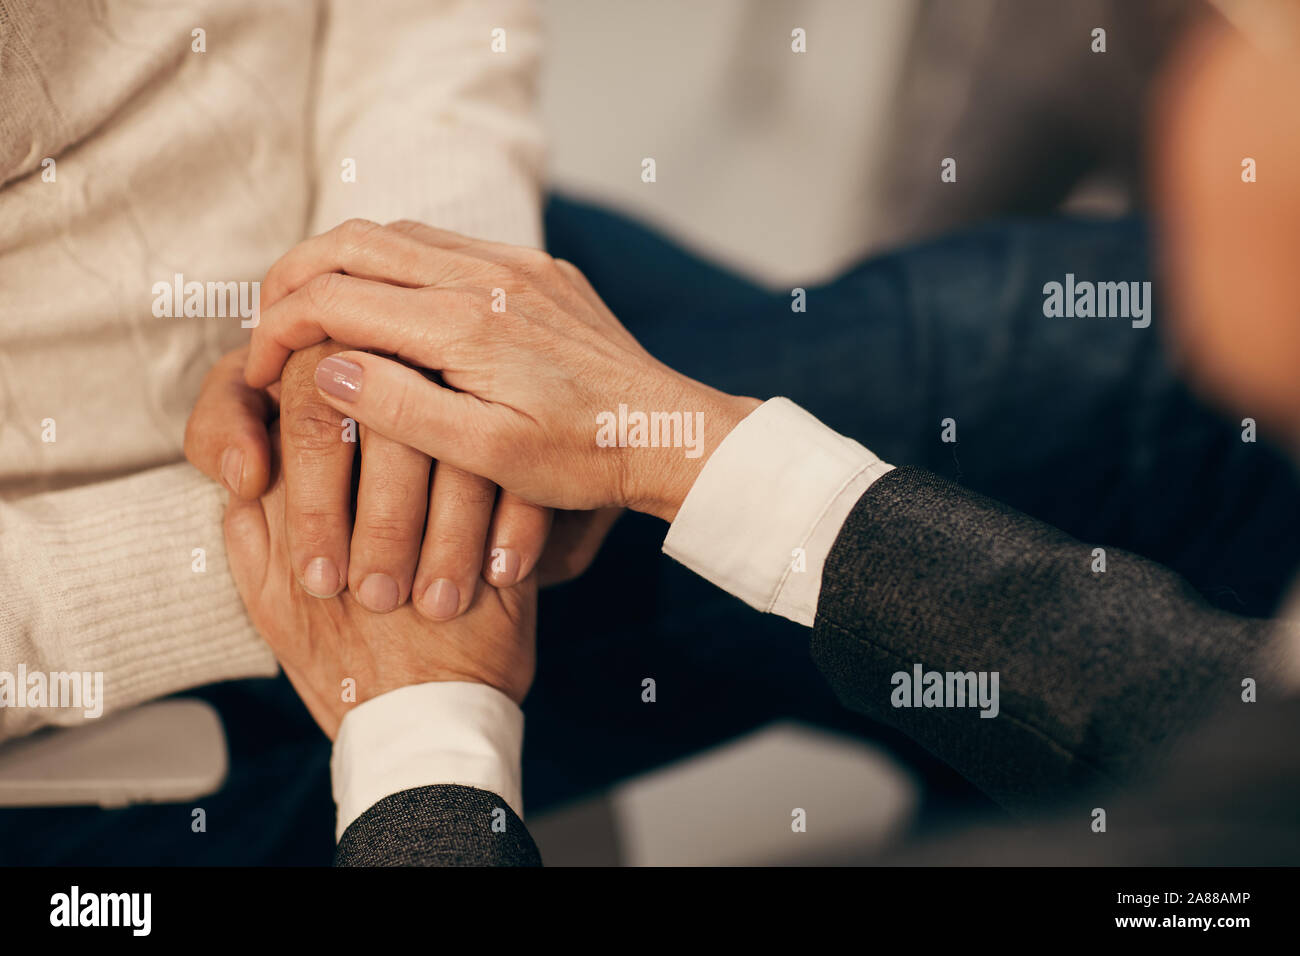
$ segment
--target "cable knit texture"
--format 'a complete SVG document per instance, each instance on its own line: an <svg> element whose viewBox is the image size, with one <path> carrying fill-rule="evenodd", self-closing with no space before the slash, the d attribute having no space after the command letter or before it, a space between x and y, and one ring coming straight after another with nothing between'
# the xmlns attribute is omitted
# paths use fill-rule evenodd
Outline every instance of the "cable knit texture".
<svg viewBox="0 0 1300 956"><path fill-rule="evenodd" d="M220 525L225 492L181 462L184 425L204 374L218 356L247 340L238 318L156 317L154 283L259 281L277 257L302 237L355 215L383 221L403 216L502 241L540 245L540 134L533 109L540 28L527 2L438 3L427 0L297 3L232 0L154 5L63 0L0 0L0 562L0 671L103 671L106 712L212 681L274 673L274 660L248 623L226 565ZM1 708L0 738L82 720L82 710ZM492 52L492 30L505 29L506 52Z"/></svg>

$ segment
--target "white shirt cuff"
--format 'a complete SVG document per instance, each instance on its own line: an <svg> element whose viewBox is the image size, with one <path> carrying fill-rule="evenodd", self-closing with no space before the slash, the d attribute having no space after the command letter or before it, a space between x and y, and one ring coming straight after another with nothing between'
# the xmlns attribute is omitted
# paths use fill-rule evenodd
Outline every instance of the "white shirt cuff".
<svg viewBox="0 0 1300 956"><path fill-rule="evenodd" d="M351 823L382 798L413 788L438 784L456 784L496 793L522 818L521 760L523 736L523 712L509 697L489 685L465 682L431 682L399 688L358 705L343 718L332 752L331 773L337 812L336 839L340 838Z"/></svg>
<svg viewBox="0 0 1300 956"><path fill-rule="evenodd" d="M837 433L786 398L772 398L749 415L729 433L705 464L673 521L663 545L664 552L703 577L761 611L776 613L809 627L814 623L824 562L849 512L871 484L894 468L861 445Z"/></svg>

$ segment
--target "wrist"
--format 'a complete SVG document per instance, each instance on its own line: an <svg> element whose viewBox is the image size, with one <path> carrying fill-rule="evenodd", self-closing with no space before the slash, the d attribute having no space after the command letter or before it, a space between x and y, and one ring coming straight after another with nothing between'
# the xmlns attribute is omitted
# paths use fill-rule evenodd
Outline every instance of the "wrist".
<svg viewBox="0 0 1300 956"><path fill-rule="evenodd" d="M630 509L653 515L671 523L710 457L730 432L745 418L763 403L757 399L727 394L684 378L683 385L678 391L679 398L671 407L673 412L681 411L684 441L677 447L635 447L623 448L627 491L624 504Z"/></svg>

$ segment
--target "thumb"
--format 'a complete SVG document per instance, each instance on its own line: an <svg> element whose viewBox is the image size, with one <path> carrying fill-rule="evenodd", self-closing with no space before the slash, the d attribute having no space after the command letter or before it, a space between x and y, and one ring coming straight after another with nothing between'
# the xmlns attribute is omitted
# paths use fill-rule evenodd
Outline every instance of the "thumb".
<svg viewBox="0 0 1300 956"><path fill-rule="evenodd" d="M324 358L316 367L315 382L322 399L348 417L390 439L419 450L437 460L495 481L490 463L495 456L482 440L491 430L499 410L469 393L453 391L427 379L419 370L366 352L341 352Z"/></svg>
<svg viewBox="0 0 1300 956"><path fill-rule="evenodd" d="M264 391L247 386L242 379L247 348L242 348L223 357L208 374L186 426L184 449L187 459L207 476L225 485L227 489L244 498L254 499L265 490L269 477L270 461L266 423L273 403Z"/></svg>

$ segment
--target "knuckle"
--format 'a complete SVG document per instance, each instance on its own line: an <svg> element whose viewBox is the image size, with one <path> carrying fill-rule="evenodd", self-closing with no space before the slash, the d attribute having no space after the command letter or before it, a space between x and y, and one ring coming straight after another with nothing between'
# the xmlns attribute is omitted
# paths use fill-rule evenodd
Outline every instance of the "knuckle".
<svg viewBox="0 0 1300 956"><path fill-rule="evenodd" d="M432 550L437 553L457 552L472 555L480 552L484 544L491 504L490 497L480 497L471 491L463 494L458 491L438 501L429 523L426 538Z"/></svg>
<svg viewBox="0 0 1300 956"><path fill-rule="evenodd" d="M303 289L303 294L309 307L316 312L328 312L339 297L345 280L341 273L327 272L315 276L307 282Z"/></svg>
<svg viewBox="0 0 1300 956"><path fill-rule="evenodd" d="M457 484L450 492L448 498L449 503L453 505L455 510L459 511L470 508L483 509L495 503L496 493L495 486L485 481L471 480Z"/></svg>
<svg viewBox="0 0 1300 956"><path fill-rule="evenodd" d="M330 508L310 498L304 501L290 502L289 508L295 518L299 519L304 523L303 528L309 533L333 526L345 517L338 509Z"/></svg>
<svg viewBox="0 0 1300 956"><path fill-rule="evenodd" d="M385 228L378 223L361 217L354 217L346 220L334 229L336 235L346 243L355 244L364 242L378 230Z"/></svg>
<svg viewBox="0 0 1300 956"><path fill-rule="evenodd" d="M381 236L390 231L388 227L372 221L363 219L348 220L349 225L343 239L345 256L353 254L364 249L379 240Z"/></svg>
<svg viewBox="0 0 1300 956"><path fill-rule="evenodd" d="M281 375L282 388L300 388L306 380L309 364L314 371L313 356L309 355L310 349L293 351L287 360Z"/></svg>
<svg viewBox="0 0 1300 956"><path fill-rule="evenodd" d="M482 553L481 544L462 530L458 532L445 529L441 532L435 531L428 535L425 563L432 572L432 577L466 578L478 571Z"/></svg>
<svg viewBox="0 0 1300 956"><path fill-rule="evenodd" d="M340 346L332 340L331 340L291 352L281 376L282 390L282 405L293 405L299 395L308 396L314 401L315 395L315 369L320 360L326 356L342 350Z"/></svg>
<svg viewBox="0 0 1300 956"><path fill-rule="evenodd" d="M568 260L556 260L557 269L570 286L582 294L595 293L585 275L578 267Z"/></svg>
<svg viewBox="0 0 1300 956"><path fill-rule="evenodd" d="M305 451L324 451L339 447L343 444L342 425L344 416L330 407L314 401L300 404L281 419L281 435L286 443Z"/></svg>
<svg viewBox="0 0 1300 956"><path fill-rule="evenodd" d="M541 250L533 249L520 250L515 261L515 267L518 273L527 281L534 284L540 283L553 278L560 272L553 257Z"/></svg>
<svg viewBox="0 0 1300 956"><path fill-rule="evenodd" d="M502 288L510 290L512 295L518 287L518 277L513 275L503 275L490 280L490 285L480 290L462 290L455 293L458 297L459 316L467 333L478 337L483 335L486 330L497 328L511 321L513 315L508 310L505 314L494 312L493 305L496 295L494 290Z"/></svg>
<svg viewBox="0 0 1300 956"><path fill-rule="evenodd" d="M381 512L364 515L357 532L371 548L384 551L406 551L418 540L420 528L399 515Z"/></svg>
<svg viewBox="0 0 1300 956"><path fill-rule="evenodd" d="M344 553L341 542L346 540L347 526L347 517L339 512L329 510L313 503L295 507L291 501L288 516L288 528L291 541L296 551L316 555L338 547Z"/></svg>

